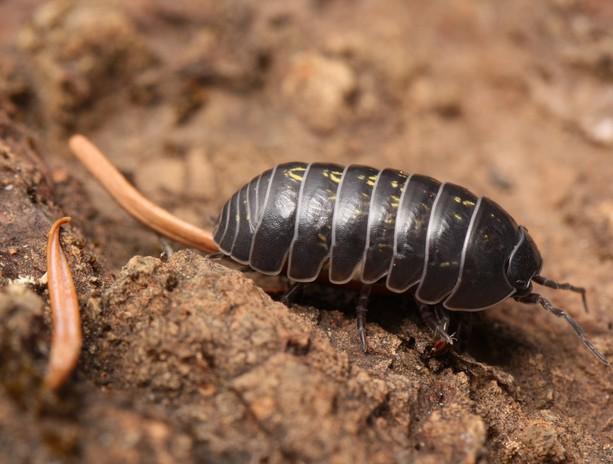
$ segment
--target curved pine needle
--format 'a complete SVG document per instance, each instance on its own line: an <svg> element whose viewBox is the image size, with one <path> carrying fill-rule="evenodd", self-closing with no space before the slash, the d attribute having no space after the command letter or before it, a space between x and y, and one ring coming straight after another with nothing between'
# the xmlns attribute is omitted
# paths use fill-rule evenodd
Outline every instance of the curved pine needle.
<svg viewBox="0 0 613 464"><path fill-rule="evenodd" d="M148 200L134 188L108 160L104 154L83 135L75 135L70 138L69 143L71 150L90 172L126 211L142 223L171 239L186 245L209 252L215 252L219 250L213 239L211 232L201 229L178 218Z"/></svg>
<svg viewBox="0 0 613 464"><path fill-rule="evenodd" d="M63 217L54 223L49 232L47 248L47 267L48 287L52 317L52 334L50 358L44 383L47 388L55 390L64 384L77 364L82 344L82 336L79 305L76 290L68 263L60 243L60 231L61 225L70 222L71 217Z"/></svg>

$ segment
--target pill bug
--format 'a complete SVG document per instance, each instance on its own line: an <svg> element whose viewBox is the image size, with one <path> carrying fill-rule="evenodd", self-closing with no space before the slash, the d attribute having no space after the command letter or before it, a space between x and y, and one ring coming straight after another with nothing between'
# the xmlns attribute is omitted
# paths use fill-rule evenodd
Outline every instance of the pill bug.
<svg viewBox="0 0 613 464"><path fill-rule="evenodd" d="M366 350L364 323L369 292L372 285L379 283L395 294L414 290L414 297L421 306L452 311L481 311L511 297L522 303L536 304L568 322L587 348L604 364L608 362L588 339L584 331L570 315L533 290L533 283L556 289L570 290L581 294L587 311L585 289L566 283L559 283L541 276L542 258L527 229L521 226L499 205L486 197L478 197L461 186L393 169L378 170L369 166L292 162L278 165L257 176L237 191L223 207L214 230L214 240L223 253L263 274L277 275L285 271L290 282L308 283L325 274L331 284L343 284L353 280L363 284L357 309L358 327L362 348ZM449 339L445 327L437 327Z"/></svg>

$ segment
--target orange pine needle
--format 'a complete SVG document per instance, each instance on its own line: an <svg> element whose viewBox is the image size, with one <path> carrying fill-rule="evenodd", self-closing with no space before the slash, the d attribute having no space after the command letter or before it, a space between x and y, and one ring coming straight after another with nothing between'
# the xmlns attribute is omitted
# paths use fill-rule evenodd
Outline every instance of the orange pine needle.
<svg viewBox="0 0 613 464"><path fill-rule="evenodd" d="M215 252L219 250L213 239L211 232L201 229L178 218L148 200L140 194L108 160L104 154L83 135L73 135L68 142L72 151L88 170L104 187L126 211L142 223L171 239L186 245L209 252Z"/></svg>
<svg viewBox="0 0 613 464"><path fill-rule="evenodd" d="M78 361L82 344L82 336L78 298L69 265L60 243L60 231L61 225L70 222L71 217L63 217L54 223L49 232L47 248L47 284L49 293L52 318L52 334L50 358L44 383L47 388L55 390L64 384L76 366Z"/></svg>

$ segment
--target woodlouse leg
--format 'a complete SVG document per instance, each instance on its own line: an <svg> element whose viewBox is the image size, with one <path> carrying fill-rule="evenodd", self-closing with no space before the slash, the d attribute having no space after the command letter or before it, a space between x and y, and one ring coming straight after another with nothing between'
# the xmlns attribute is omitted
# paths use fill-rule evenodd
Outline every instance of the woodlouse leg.
<svg viewBox="0 0 613 464"><path fill-rule="evenodd" d="M440 336L448 345L453 345L454 341L453 337L447 333L447 331L449 324L450 318L445 309L439 306L431 306L423 304L419 305L420 315L422 320L434 334Z"/></svg>
<svg viewBox="0 0 613 464"><path fill-rule="evenodd" d="M302 290L304 288L304 284L299 282L294 282L286 292L281 296L280 300L284 305L289 306L295 298Z"/></svg>
<svg viewBox="0 0 613 464"><path fill-rule="evenodd" d="M167 260L174 254L174 250L171 244L168 240L163 237L159 237L159 239L162 249L161 256L160 256L162 260L166 261Z"/></svg>
<svg viewBox="0 0 613 464"><path fill-rule="evenodd" d="M583 328L564 310L555 306L548 300L542 296L536 293L531 293L525 296L519 297L516 300L523 303L538 304L540 305L545 309L553 314L566 320L589 351L601 361L604 365L609 365L608 361L602 353L600 353L588 338Z"/></svg>
<svg viewBox="0 0 613 464"><path fill-rule="evenodd" d="M451 318L449 312L443 307L437 304L434 308L434 314L436 318L437 322L437 326L441 328L441 332L448 343L453 344L454 340L454 335L449 333Z"/></svg>
<svg viewBox="0 0 613 464"><path fill-rule="evenodd" d="M569 283L560 283L539 275L533 277L533 281L548 288L566 290L572 291L581 294L583 304L585 312L589 312L589 308L587 302L586 289L582 287L578 287L573 285Z"/></svg>
<svg viewBox="0 0 613 464"><path fill-rule="evenodd" d="M371 290L371 285L364 285L361 289L360 294L358 300L358 304L356 308L357 322L357 326L358 334L362 350L366 354L368 350L365 325L367 312L368 312L368 301Z"/></svg>

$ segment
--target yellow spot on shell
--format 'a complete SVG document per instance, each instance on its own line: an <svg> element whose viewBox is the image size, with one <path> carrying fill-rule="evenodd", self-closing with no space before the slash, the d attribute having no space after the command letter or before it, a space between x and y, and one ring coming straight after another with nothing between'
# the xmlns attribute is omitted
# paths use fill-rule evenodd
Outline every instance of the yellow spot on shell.
<svg viewBox="0 0 613 464"><path fill-rule="evenodd" d="M342 172L338 171L323 170L323 175L328 178L333 182L337 184L340 183L342 176Z"/></svg>
<svg viewBox="0 0 613 464"><path fill-rule="evenodd" d="M454 196L453 200L457 203L461 203L462 201L462 199L458 196Z"/></svg>
<svg viewBox="0 0 613 464"><path fill-rule="evenodd" d="M468 207L474 207L476 203L470 200L465 200L461 203L465 206Z"/></svg>
<svg viewBox="0 0 613 464"><path fill-rule="evenodd" d="M300 182L302 181L306 168L301 166L299 167L295 167L288 170L286 174L288 177L295 181Z"/></svg>

